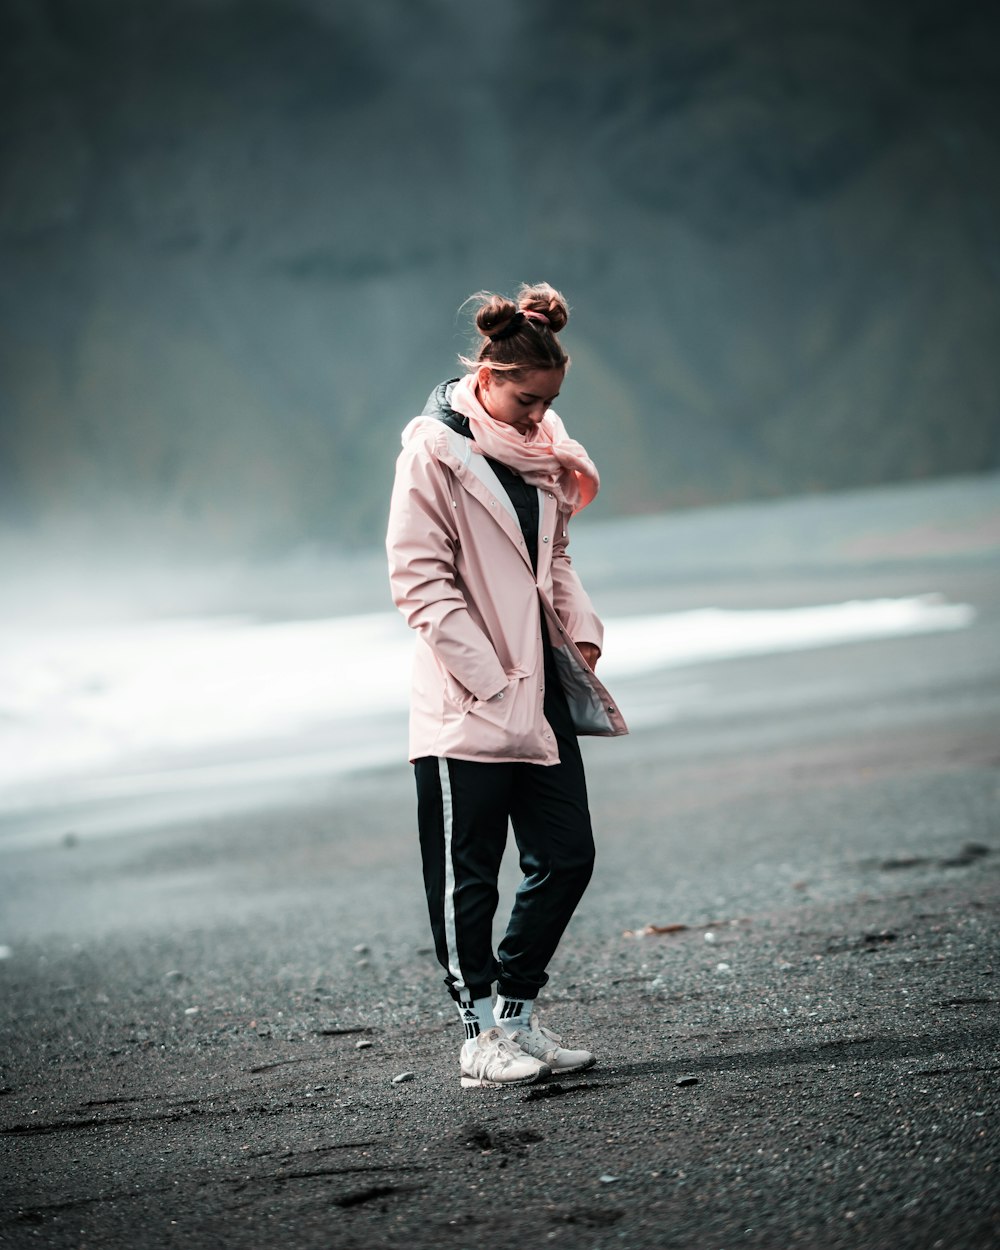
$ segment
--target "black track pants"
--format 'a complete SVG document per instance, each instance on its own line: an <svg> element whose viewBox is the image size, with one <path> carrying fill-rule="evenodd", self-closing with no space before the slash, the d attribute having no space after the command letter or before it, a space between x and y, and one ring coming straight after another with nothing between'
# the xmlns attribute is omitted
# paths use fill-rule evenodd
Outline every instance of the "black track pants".
<svg viewBox="0 0 1000 1250"><path fill-rule="evenodd" d="M418 819L424 879L437 957L446 971L445 980L454 999L489 997L494 981L506 998L534 998L547 979L546 968L591 877L594 861L594 845L581 755L560 688L546 702L545 713L559 744L560 763L552 766L506 763L484 763L439 757L424 757L414 762L418 797ZM514 832L523 876L507 928L495 957L492 945L492 924L498 901L497 881L509 820Z"/></svg>

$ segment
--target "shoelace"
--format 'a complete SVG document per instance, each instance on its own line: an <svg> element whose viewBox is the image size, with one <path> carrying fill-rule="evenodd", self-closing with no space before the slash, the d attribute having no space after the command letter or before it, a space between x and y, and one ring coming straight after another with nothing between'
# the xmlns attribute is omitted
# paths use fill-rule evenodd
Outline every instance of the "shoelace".
<svg viewBox="0 0 1000 1250"><path fill-rule="evenodd" d="M562 1039L544 1026L536 1025L517 1032L522 1033L529 1045L539 1046L546 1050L550 1049L546 1042L551 1042L557 1049L561 1044Z"/></svg>
<svg viewBox="0 0 1000 1250"><path fill-rule="evenodd" d="M493 1047L502 1061L502 1065L505 1067L515 1060L521 1048L514 1043L508 1038L496 1038L493 1043Z"/></svg>

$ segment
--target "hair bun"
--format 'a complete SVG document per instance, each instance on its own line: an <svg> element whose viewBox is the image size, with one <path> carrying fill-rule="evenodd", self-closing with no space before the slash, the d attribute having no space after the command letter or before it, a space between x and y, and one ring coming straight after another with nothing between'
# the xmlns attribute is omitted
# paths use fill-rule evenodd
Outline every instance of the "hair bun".
<svg viewBox="0 0 1000 1250"><path fill-rule="evenodd" d="M507 298L486 292L477 297L483 301L476 314L475 323L481 334L488 337L500 334L517 314L519 309L515 302Z"/></svg>
<svg viewBox="0 0 1000 1250"><path fill-rule="evenodd" d="M532 285L522 284L516 301L483 289L469 297L461 307L475 306L475 324L480 338L473 357L459 356L461 363L472 372L485 364L494 372L515 376L530 370L566 369L571 361L556 336L568 321L569 310L565 298L547 283Z"/></svg>
<svg viewBox="0 0 1000 1250"><path fill-rule="evenodd" d="M534 285L522 285L518 294L518 307L523 310L532 311L543 315L547 318L551 332L557 334L565 327L569 318L569 308L567 302L561 293L546 282Z"/></svg>

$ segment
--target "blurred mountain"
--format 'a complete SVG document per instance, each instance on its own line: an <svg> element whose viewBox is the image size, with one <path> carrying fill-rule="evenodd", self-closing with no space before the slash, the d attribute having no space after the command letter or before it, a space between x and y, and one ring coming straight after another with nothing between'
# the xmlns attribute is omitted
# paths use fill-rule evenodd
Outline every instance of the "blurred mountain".
<svg viewBox="0 0 1000 1250"><path fill-rule="evenodd" d="M17 534L74 534L80 542L206 552L380 543L399 430L470 342L460 304L471 291L545 279L564 289L575 310L564 338L574 360L558 409L602 467L604 515L995 469L1000 461L1000 23L995 5L962 1L675 0L671 3L521 0L485 7L454 0L170 0L0 0L0 519Z"/></svg>

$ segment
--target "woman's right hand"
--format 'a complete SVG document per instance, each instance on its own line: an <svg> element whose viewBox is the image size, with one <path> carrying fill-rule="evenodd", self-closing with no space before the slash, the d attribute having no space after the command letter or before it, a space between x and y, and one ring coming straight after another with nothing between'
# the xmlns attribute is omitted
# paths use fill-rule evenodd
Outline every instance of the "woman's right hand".
<svg viewBox="0 0 1000 1250"><path fill-rule="evenodd" d="M594 644L586 642L576 643L577 648L592 671L596 671L596 665L601 653L600 649Z"/></svg>

